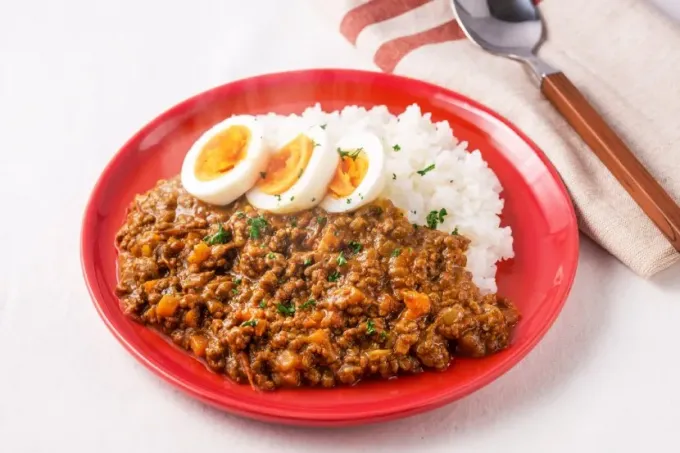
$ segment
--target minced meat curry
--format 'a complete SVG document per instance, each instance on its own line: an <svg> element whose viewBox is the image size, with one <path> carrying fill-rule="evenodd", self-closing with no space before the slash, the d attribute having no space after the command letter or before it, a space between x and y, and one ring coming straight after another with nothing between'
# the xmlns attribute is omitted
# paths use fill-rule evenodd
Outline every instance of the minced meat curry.
<svg viewBox="0 0 680 453"><path fill-rule="evenodd" d="M204 204L185 192L178 179L160 181L152 191L136 197L116 238L119 254L119 283L117 289L125 314L168 335L177 345L204 359L210 369L267 391L278 387L354 385L361 379L375 376L384 378L431 369L447 369L454 355L480 357L505 349L520 315L509 301L495 295L481 295L465 268L468 238L410 224L400 209L383 199L351 213L329 214L318 208L294 215L273 215L255 210L243 198L224 208Z"/></svg>

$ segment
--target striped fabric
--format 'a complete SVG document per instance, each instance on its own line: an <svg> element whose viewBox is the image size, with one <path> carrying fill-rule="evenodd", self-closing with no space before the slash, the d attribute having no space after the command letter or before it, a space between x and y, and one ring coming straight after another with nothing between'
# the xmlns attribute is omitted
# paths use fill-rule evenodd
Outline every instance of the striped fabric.
<svg viewBox="0 0 680 453"><path fill-rule="evenodd" d="M564 121L547 102L518 63L488 54L467 41L455 20L449 0L308 0L328 21L329 29L338 31L381 70L418 78L450 88L485 103L520 127L544 150L563 177L577 209L581 230L639 274L650 276L680 260L680 256ZM678 119L680 115L680 34L677 25L661 15L644 0L542 0L539 7L549 29L548 40L541 50L541 56L554 66L563 70L584 92L631 146L642 161L676 199L680 200L680 155L677 151L680 135Z"/></svg>

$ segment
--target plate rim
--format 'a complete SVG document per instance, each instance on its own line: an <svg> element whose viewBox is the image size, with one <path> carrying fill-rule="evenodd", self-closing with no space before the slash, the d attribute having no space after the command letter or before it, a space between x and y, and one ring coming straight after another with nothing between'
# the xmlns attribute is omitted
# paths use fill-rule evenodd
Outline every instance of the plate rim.
<svg viewBox="0 0 680 453"><path fill-rule="evenodd" d="M261 420L286 424L312 426L344 426L385 421L409 416L442 406L464 397L488 385L519 364L542 339L555 322L563 308L574 284L580 251L578 223L573 203L564 182L552 163L542 150L512 122L489 107L454 90L428 82L403 76L363 70L327 68L317 68L269 73L235 80L206 89L177 103L146 123L115 152L99 175L86 204L81 226L80 249L81 270L92 302L108 329L129 353L153 373L183 392L214 407L240 415ZM473 382L436 395L416 404L409 404L400 409L375 407L351 418L345 415L330 413L318 414L314 417L292 414L286 409L260 406L231 398L229 404L207 397L199 387L184 379L174 376L163 367L148 358L142 351L137 349L113 324L106 314L95 287L98 281L93 263L93 251L87 248L96 235L90 225L95 222L96 212L95 202L99 197L108 175L123 157L124 151L158 125L184 111L201 99L228 87L251 84L272 79L292 77L311 78L325 78L339 76L345 79L380 79L405 87L403 91L419 88L439 93L458 100L477 115L483 115L498 122L518 136L544 164L566 201L569 216L570 244L572 244L573 263L568 262L563 275L564 279L555 297L557 301L547 315L548 321L522 344L515 347L510 357L494 368L478 376Z"/></svg>

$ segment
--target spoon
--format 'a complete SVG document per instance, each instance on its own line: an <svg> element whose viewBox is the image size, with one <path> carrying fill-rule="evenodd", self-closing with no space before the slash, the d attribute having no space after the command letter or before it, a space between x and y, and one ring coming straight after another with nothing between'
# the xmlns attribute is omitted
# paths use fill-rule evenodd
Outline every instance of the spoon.
<svg viewBox="0 0 680 453"><path fill-rule="evenodd" d="M452 0L454 13L463 31L469 39L490 53L522 62L528 67L535 78L543 94L581 137L645 213L667 238L676 250L680 251L680 208L648 171L644 167L618 135L565 75L539 58L536 53L545 38L545 28L538 9L532 0Z"/></svg>

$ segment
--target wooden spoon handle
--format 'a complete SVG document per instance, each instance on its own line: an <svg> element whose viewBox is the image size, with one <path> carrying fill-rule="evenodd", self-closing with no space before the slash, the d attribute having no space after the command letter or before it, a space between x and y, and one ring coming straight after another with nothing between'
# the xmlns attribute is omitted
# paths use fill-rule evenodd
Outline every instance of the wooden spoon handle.
<svg viewBox="0 0 680 453"><path fill-rule="evenodd" d="M562 72L544 76L541 87L543 93L617 179L646 214L669 240L676 250L680 251L680 209L676 203L637 159L627 146L579 91Z"/></svg>

